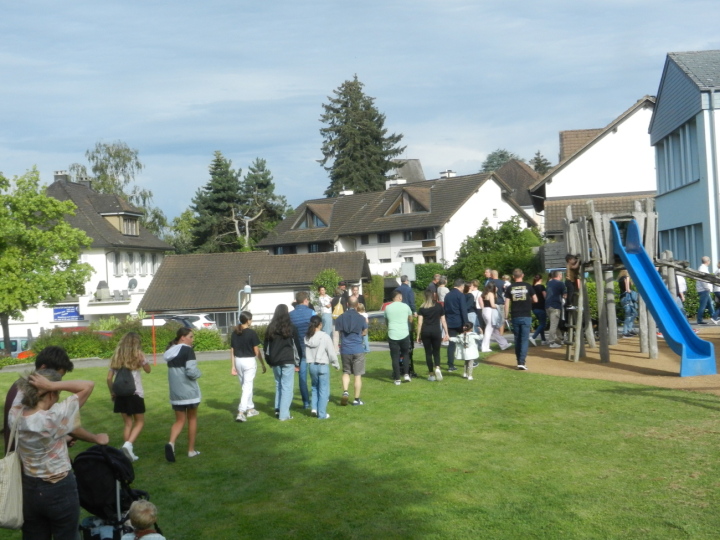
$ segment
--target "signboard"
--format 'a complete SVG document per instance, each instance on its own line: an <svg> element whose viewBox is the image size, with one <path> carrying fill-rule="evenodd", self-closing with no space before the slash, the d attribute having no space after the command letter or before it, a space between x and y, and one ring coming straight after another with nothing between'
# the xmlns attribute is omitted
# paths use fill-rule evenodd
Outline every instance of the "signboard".
<svg viewBox="0 0 720 540"><path fill-rule="evenodd" d="M79 313L79 305L69 305L71 306L53 307L53 318L54 322L75 321L84 321L84 316Z"/></svg>

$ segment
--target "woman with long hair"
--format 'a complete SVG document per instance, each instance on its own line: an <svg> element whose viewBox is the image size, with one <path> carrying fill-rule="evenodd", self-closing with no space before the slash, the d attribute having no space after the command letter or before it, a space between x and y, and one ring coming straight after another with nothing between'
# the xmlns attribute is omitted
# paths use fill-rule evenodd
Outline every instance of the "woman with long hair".
<svg viewBox="0 0 720 540"><path fill-rule="evenodd" d="M497 313L496 296L498 291L494 280L489 280L485 286L482 293L482 298L484 307L482 312L485 323L485 330L483 336L481 352L491 352L490 345L490 340L493 339L499 344L502 350L507 349L510 345L507 341L501 334L499 330L502 323L498 321L493 320Z"/></svg>
<svg viewBox="0 0 720 540"><path fill-rule="evenodd" d="M71 432L80 428L79 410L85 404L95 385L92 381L76 380L62 381L60 373L54 370L42 369L23 376L17 382L18 393L10 411L8 418L13 434L17 433L17 452L23 465L22 484L22 495L24 522L22 528L24 539L42 539L73 540L77 538L80 507L77 486L68 453L66 438ZM107 434L87 434L85 439L105 446L109 441ZM65 400L59 402L59 394L63 391L72 393Z"/></svg>
<svg viewBox="0 0 720 540"><path fill-rule="evenodd" d="M304 338L305 343L306 359L310 370L312 390L311 399L311 414L319 419L326 419L331 416L326 412L330 390L330 375L329 364L339 370L339 364L334 346L331 338L322 330L323 322L321 317L316 315L311 317L307 332Z"/></svg>
<svg viewBox="0 0 720 540"><path fill-rule="evenodd" d="M254 407L253 396L253 384L257 369L257 359L261 360L262 374L266 373L266 367L259 349L260 341L255 331L250 327L252 323L252 314L244 310L240 315L239 323L233 331L231 338L231 374L237 376L241 387L241 394L236 421L244 422L249 418L260 414Z"/></svg>
<svg viewBox="0 0 720 540"><path fill-rule="evenodd" d="M429 373L428 381L443 381L443 376L440 367L440 356L441 342L449 340L449 334L445 318L445 314L443 306L439 303L435 302L433 291L424 290L425 300L418 311L417 342L423 344Z"/></svg>
<svg viewBox="0 0 720 540"><path fill-rule="evenodd" d="M134 443L143 429L145 409L144 394L140 370L150 374L151 367L142 350L140 335L135 332L129 332L121 338L112 357L106 381L114 404L114 413L120 413L124 424L124 442L122 449L126 456L133 462L139 458L134 453ZM134 394L130 396L116 396L113 390L113 381L122 368L130 371L134 382L135 390Z"/></svg>
<svg viewBox="0 0 720 540"><path fill-rule="evenodd" d="M545 335L545 331L547 320L547 314L545 306L546 292L546 288L542 281L542 275L536 274L533 280L533 287L537 301L538 302L532 304L532 311L535 315L538 321L538 325L535 331L529 339L530 343L535 346L536 344L535 339L540 335L542 343L546 341Z"/></svg>
<svg viewBox="0 0 720 540"><path fill-rule="evenodd" d="M170 402L175 413L175 421L171 427L170 440L165 446L165 456L168 462L175 462L175 441L188 421L188 457L195 457L201 453L195 450L195 442L197 431L197 412L201 397L201 393L197 380L202 375L197 366L197 361L192 347L194 340L193 328L182 327L177 330L176 337L169 344L164 354L164 358L168 365L168 374Z"/></svg>
<svg viewBox="0 0 720 540"><path fill-rule="evenodd" d="M282 421L292 419L289 411L293 398L295 371L299 370L299 366L302 350L298 332L290 319L287 304L279 304L276 308L273 316L267 328L263 348L266 361L272 367L276 382L275 411L276 416Z"/></svg>

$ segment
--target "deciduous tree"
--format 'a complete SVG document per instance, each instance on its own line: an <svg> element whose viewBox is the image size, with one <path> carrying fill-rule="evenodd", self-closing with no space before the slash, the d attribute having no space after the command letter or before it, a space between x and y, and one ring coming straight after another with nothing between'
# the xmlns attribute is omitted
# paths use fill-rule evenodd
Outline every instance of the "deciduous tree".
<svg viewBox="0 0 720 540"><path fill-rule="evenodd" d="M323 104L324 112L319 119L327 126L319 129L323 138L322 153L324 158L318 161L330 174L330 184L324 194L329 197L337 196L342 189L351 189L357 193L384 190L386 173L397 166L391 161L406 149L398 145L402 139L402 134L388 134L385 125L385 115L380 113L374 103L374 99L364 94L363 85L356 76L351 80L346 81L334 91L334 97L328 97L329 103Z"/></svg>
<svg viewBox="0 0 720 540"><path fill-rule="evenodd" d="M525 161L515 154L504 149L497 149L489 154L483 163L482 166L481 172L486 173L492 172L498 169L513 158L521 161Z"/></svg>
<svg viewBox="0 0 720 540"><path fill-rule="evenodd" d="M92 266L80 262L81 250L91 244L91 239L82 231L74 228L64 219L65 215L74 215L76 207L72 201L60 201L46 195L37 170L33 168L22 176L14 178L11 184L4 176L0 175L0 285L0 323L2 327L6 351L10 351L9 319L21 317L23 311L36 306L42 302L48 305L56 304L67 296L84 293L84 287L92 272Z"/></svg>

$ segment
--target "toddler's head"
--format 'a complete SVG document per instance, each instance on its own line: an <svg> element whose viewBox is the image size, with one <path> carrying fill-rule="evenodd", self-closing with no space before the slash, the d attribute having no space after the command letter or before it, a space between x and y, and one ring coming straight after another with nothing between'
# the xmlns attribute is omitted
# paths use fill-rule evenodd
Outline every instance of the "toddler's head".
<svg viewBox="0 0 720 540"><path fill-rule="evenodd" d="M146 500L137 500L131 504L128 516L132 525L135 530L145 530L153 528L157 520L157 509L154 504Z"/></svg>

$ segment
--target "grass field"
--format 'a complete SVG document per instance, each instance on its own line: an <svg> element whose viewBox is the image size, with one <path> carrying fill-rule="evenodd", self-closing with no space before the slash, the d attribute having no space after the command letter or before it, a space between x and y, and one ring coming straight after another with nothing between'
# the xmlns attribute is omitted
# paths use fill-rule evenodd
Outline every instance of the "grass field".
<svg viewBox="0 0 720 540"><path fill-rule="evenodd" d="M166 368L159 364L144 381L148 411L146 428L134 447L137 454L135 487L147 490L160 510L160 525L171 540L255 538L550 538L718 538L720 534L719 398L710 395L599 381L551 377L486 366L476 368L474 382L450 373L441 384L419 379L396 388L391 382L388 353L370 353L363 395L365 407L339 407L340 374L333 372L329 421L318 421L299 408L298 384L291 422L278 422L272 415L274 384L271 372L256 377L255 402L262 414L241 425L234 422L240 390L236 379L229 374L229 361L201 363L203 402L199 411L198 458L187 459L185 433L177 443L178 463L167 464L162 453L173 417L167 401ZM78 369L69 376L96 380L96 390L83 411L83 424L92 431L107 431L114 446L123 444L120 417L113 415L102 368ZM4 392L18 375L0 372L0 391ZM20 538L20 534L2 530L0 538Z"/></svg>

